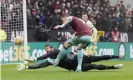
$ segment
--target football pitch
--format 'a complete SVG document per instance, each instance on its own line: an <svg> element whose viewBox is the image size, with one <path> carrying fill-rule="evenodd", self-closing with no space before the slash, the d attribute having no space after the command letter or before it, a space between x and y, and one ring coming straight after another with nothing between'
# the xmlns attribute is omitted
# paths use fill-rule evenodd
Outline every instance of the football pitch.
<svg viewBox="0 0 133 80"><path fill-rule="evenodd" d="M1 68L2 75L1 73L2 79L3 80L133 80L133 61L125 61L119 60L121 61L117 60L119 61L111 60L113 61L104 61L96 63L97 64L101 64L112 65L121 63L125 65L124 66L122 69L114 70L106 70L102 71L96 70L92 70L87 72L83 72L79 73L80 72L67 71L67 70L56 67L56 68L52 66L45 68L34 70L27 70L19 71L19 73L16 69L16 65L2 65Z"/></svg>

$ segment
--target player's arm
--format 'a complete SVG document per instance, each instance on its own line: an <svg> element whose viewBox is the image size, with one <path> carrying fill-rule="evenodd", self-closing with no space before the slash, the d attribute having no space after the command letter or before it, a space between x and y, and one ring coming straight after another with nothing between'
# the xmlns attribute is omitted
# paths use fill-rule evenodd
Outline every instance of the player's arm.
<svg viewBox="0 0 133 80"><path fill-rule="evenodd" d="M68 17L64 20L62 25L58 25L54 28L56 29L60 28L64 28L65 26L71 22L72 22L73 18L74 17L70 16Z"/></svg>
<svg viewBox="0 0 133 80"><path fill-rule="evenodd" d="M96 46L97 40L97 30L93 24L89 21L86 22L86 23L90 29L92 29L94 37L94 42Z"/></svg>
<svg viewBox="0 0 133 80"><path fill-rule="evenodd" d="M46 58L44 61L38 64L36 64L24 67L27 69L34 69L43 68L47 67L51 65L47 60Z"/></svg>
<svg viewBox="0 0 133 80"><path fill-rule="evenodd" d="M46 58L57 56L60 51L61 50L55 49L49 53L43 55L37 58L37 62L39 60L48 59Z"/></svg>

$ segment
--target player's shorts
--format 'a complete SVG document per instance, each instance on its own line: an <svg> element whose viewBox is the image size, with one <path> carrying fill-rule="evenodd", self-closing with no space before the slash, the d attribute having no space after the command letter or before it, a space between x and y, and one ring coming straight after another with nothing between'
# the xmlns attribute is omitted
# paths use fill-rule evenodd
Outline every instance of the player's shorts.
<svg viewBox="0 0 133 80"><path fill-rule="evenodd" d="M86 45L91 42L92 38L93 37L88 35L82 36L74 36L76 35L72 36L72 38L67 41L73 45L73 46L77 46L79 44Z"/></svg>

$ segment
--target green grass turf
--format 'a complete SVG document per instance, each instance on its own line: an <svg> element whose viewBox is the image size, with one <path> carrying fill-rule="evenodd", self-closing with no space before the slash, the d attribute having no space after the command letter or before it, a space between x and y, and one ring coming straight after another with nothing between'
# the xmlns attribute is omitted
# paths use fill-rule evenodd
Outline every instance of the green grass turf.
<svg viewBox="0 0 133 80"><path fill-rule="evenodd" d="M105 71L91 70L92 71L77 73L79 72L72 72L59 68L55 68L52 66L46 68L34 70L25 70L18 72L16 69L16 65L2 65L1 70L2 68L2 80L133 80L133 61L103 61L101 62L96 63L98 64L102 64L111 65L121 63L125 64L123 65L125 66L121 69L115 70L103 70Z"/></svg>

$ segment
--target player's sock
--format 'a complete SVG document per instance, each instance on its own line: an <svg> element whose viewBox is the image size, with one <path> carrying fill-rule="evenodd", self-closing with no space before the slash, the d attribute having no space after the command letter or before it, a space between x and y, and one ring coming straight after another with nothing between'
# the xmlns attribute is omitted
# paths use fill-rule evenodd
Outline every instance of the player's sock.
<svg viewBox="0 0 133 80"><path fill-rule="evenodd" d="M83 51L82 50L78 50L78 54L77 55L78 59L78 63L77 70L82 70L81 65L82 65L83 55Z"/></svg>
<svg viewBox="0 0 133 80"><path fill-rule="evenodd" d="M63 47L62 49L55 60L54 66L57 66L59 62L62 58L65 54L66 55L67 48Z"/></svg>
<svg viewBox="0 0 133 80"><path fill-rule="evenodd" d="M24 67L27 69L29 69L29 66Z"/></svg>
<svg viewBox="0 0 133 80"><path fill-rule="evenodd" d="M96 64L95 69L102 70L115 69L114 66L109 66L101 65L97 65Z"/></svg>
<svg viewBox="0 0 133 80"><path fill-rule="evenodd" d="M119 58L119 56L111 55L112 58Z"/></svg>
<svg viewBox="0 0 133 80"><path fill-rule="evenodd" d="M115 69L119 69L123 67L123 64L117 64L119 65L110 66L100 65L98 66L98 70L102 70Z"/></svg>
<svg viewBox="0 0 133 80"><path fill-rule="evenodd" d="M115 67L113 66L107 66L107 69L115 69Z"/></svg>
<svg viewBox="0 0 133 80"><path fill-rule="evenodd" d="M26 69L38 69L38 66L34 65L32 66L26 66Z"/></svg>

